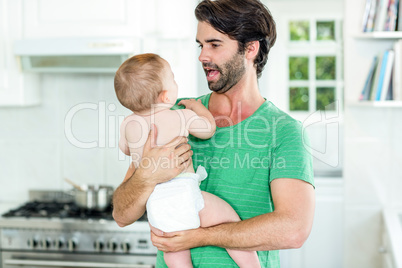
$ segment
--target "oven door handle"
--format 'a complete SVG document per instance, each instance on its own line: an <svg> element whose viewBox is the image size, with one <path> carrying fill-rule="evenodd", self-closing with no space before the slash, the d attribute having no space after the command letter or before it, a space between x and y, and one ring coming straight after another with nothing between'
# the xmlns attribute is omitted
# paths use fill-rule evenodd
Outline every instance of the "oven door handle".
<svg viewBox="0 0 402 268"><path fill-rule="evenodd" d="M34 266L43 267L64 267L87 268L153 268L153 265L145 264L121 264L107 263L85 262L79 262L57 261L49 261L35 260L25 259L21 260L17 259L6 259L5 264L13 266L25 267L36 267Z"/></svg>

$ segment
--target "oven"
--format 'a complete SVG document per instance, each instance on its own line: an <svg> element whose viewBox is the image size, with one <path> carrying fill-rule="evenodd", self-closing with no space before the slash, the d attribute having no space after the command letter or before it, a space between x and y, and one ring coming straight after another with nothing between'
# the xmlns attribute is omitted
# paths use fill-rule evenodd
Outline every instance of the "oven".
<svg viewBox="0 0 402 268"><path fill-rule="evenodd" d="M15 268L19 267L40 268L72 267L79 268L153 268L155 264L150 264L155 261L143 256L137 256L133 257L127 256L123 257L115 256L101 256L93 254L80 254L70 255L55 253L47 254L49 253L34 253L24 252L22 255L21 252L11 252L2 253L3 262L2 267L5 268Z"/></svg>
<svg viewBox="0 0 402 268"><path fill-rule="evenodd" d="M157 249L153 246L150 237L150 231L146 216L129 226L122 228L115 223L111 216L111 208L101 212L97 211L87 211L77 208L71 200L47 199L38 201L36 194L36 199L6 213L0 219L0 268L14 268L19 267L42 268L70 267L81 268L151 268L155 266Z"/></svg>

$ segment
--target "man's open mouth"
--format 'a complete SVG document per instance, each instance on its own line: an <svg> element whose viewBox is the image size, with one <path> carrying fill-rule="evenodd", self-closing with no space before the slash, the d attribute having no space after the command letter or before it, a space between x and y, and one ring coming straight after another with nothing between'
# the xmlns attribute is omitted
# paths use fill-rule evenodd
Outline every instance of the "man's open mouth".
<svg viewBox="0 0 402 268"><path fill-rule="evenodd" d="M214 80L220 73L218 70L207 68L205 68L206 76L207 76L207 80L210 81Z"/></svg>

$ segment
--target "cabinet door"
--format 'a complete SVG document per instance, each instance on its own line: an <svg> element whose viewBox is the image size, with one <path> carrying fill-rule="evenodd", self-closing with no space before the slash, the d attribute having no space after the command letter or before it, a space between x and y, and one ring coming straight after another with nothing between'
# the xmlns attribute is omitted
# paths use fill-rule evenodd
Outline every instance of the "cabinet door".
<svg viewBox="0 0 402 268"><path fill-rule="evenodd" d="M328 178L315 178L316 192L316 207L313 228L308 239L300 249L280 250L281 258L281 268L322 268L336 268L343 267L343 238L342 234L344 221L343 216L343 209L344 205L343 194L343 184L341 178L334 179Z"/></svg>
<svg viewBox="0 0 402 268"><path fill-rule="evenodd" d="M21 24L19 23L21 19L21 1L17 0L0 0L0 84L0 106L17 106L34 105L39 103L39 78L37 75L25 74L21 73L17 59L14 55L13 50L13 42L21 36Z"/></svg>
<svg viewBox="0 0 402 268"><path fill-rule="evenodd" d="M139 36L141 28L140 26L141 18L141 0L71 0L67 1L63 0L23 0L24 34L23 38L58 37L82 37L107 36Z"/></svg>

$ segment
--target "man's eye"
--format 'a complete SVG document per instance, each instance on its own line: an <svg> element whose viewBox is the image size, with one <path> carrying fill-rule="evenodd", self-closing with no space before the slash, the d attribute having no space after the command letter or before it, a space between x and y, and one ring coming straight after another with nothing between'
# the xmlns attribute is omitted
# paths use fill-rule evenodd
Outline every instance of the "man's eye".
<svg viewBox="0 0 402 268"><path fill-rule="evenodd" d="M220 46L219 44L212 44L211 46L214 48L216 48Z"/></svg>

